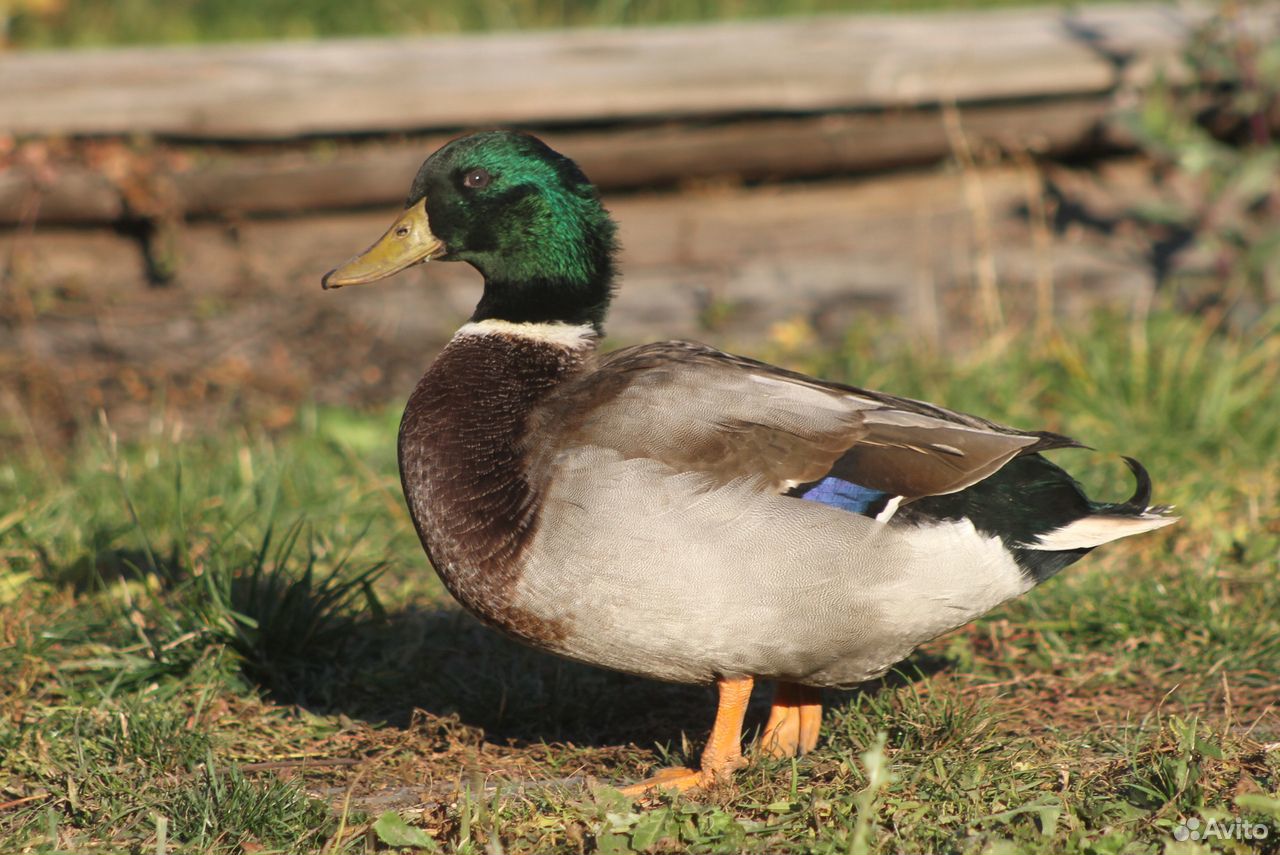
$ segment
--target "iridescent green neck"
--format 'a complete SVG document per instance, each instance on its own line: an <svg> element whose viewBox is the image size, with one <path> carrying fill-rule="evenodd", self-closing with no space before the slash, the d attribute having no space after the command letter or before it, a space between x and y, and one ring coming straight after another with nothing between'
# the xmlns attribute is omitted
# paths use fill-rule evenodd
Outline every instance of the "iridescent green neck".
<svg viewBox="0 0 1280 855"><path fill-rule="evenodd" d="M610 270L608 277L596 281L575 283L560 279L523 279L512 281L486 276L483 294L471 317L472 321L494 319L520 323L546 323L555 322L573 325L590 325L601 333L611 297L612 286L606 282L613 275Z"/></svg>
<svg viewBox="0 0 1280 855"><path fill-rule="evenodd" d="M425 197L431 228L449 249L445 259L467 261L484 275L485 289L472 320L498 319L516 322L560 322L601 326L609 303L614 279L615 228L595 189L575 163L531 136L501 131L479 133L453 142L432 156L423 166L410 193L410 203ZM468 176L482 175L473 186Z"/></svg>
<svg viewBox="0 0 1280 855"><path fill-rule="evenodd" d="M485 277L484 293L471 320L498 319L516 322L561 322L578 325L589 323L601 331L614 285L615 226L594 196L583 197L544 191L524 199L527 217L518 227L496 234L494 250L467 253L463 258L473 264Z"/></svg>

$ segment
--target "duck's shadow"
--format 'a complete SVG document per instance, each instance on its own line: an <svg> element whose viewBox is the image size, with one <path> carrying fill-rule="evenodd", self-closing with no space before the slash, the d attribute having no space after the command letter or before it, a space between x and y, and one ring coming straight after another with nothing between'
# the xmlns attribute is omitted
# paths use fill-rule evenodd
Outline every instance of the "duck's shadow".
<svg viewBox="0 0 1280 855"><path fill-rule="evenodd" d="M504 744L556 742L590 746L678 744L682 733L699 746L712 724L717 700L714 687L668 684L572 662L524 646L484 626L461 610L409 608L390 613L384 622L356 630L344 648L264 689L277 701L299 704L311 710L394 727L408 727L416 709L439 716L456 715L463 724L483 730L486 741ZM907 669L853 691L874 691L881 685L918 679L948 666L945 658L916 655ZM765 722L772 688L760 685L754 694L746 728L748 734ZM829 704L848 702L850 692L827 692Z"/></svg>

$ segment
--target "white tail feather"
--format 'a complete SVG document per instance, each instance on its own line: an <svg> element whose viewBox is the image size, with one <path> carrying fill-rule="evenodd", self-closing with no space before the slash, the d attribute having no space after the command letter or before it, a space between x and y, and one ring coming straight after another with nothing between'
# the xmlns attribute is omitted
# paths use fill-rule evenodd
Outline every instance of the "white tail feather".
<svg viewBox="0 0 1280 855"><path fill-rule="evenodd" d="M1079 519L1059 528L1040 535L1033 541L1023 544L1024 548L1048 551L1062 551L1095 547L1117 539L1158 529L1178 521L1179 517L1168 515L1159 510L1149 510L1138 516L1092 515Z"/></svg>

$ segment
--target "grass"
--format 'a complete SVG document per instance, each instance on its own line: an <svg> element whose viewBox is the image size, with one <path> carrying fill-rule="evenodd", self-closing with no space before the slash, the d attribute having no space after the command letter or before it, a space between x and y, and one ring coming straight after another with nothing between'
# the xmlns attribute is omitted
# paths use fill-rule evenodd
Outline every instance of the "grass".
<svg viewBox="0 0 1280 855"><path fill-rule="evenodd" d="M396 414L312 409L281 434L244 429L184 439L162 424L150 435L119 444L105 422L64 458L8 457L0 466L0 833L7 852L365 852L393 850L479 852L1019 852L1166 853L1211 851L1173 836L1180 823L1241 820L1269 831L1266 840L1214 842L1215 851L1280 852L1280 724L1273 708L1280 686L1280 421L1280 338L1276 320L1233 334L1206 320L1159 313L1145 319L1106 317L1044 339L1009 330L961 359L906 348L893 336L854 335L840 348L816 352L789 333L756 353L798 368L1079 436L1101 451L1057 454L1103 497L1128 495L1121 452L1142 458L1154 474L1157 500L1178 504L1185 521L1168 532L1107 546L1026 597L928 645L890 676L858 691L829 693L820 749L797 763L760 759L730 786L693 796L631 803L603 785L634 779L655 764L696 758L713 709L708 689L660 685L562 662L509 642L458 612L423 559L401 502L392 449ZM757 699L748 727L761 725L765 698Z"/></svg>
<svg viewBox="0 0 1280 855"><path fill-rule="evenodd" d="M604 3L587 0L447 0L316 0L303 4L285 0L53 0L18 0L9 25L9 43L22 48L40 47L235 41L275 38L306 38L340 36L434 34L480 31L593 26L624 26L842 12L888 12L1006 7L1050 2L1046 0L693 0L613 0ZM5 10L0 6L0 24Z"/></svg>

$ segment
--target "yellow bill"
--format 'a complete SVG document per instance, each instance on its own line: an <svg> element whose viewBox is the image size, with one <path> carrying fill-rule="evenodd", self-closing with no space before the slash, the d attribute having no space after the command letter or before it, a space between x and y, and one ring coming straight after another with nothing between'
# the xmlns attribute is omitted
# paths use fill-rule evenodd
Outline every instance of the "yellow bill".
<svg viewBox="0 0 1280 855"><path fill-rule="evenodd" d="M387 232L369 248L322 276L322 288L329 289L372 282L388 277L409 267L438 257L446 251L443 242L431 232L423 198L404 211Z"/></svg>

